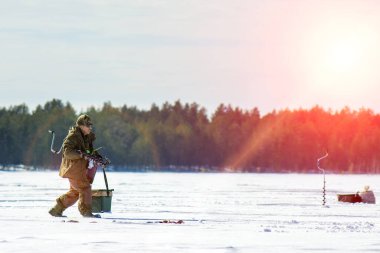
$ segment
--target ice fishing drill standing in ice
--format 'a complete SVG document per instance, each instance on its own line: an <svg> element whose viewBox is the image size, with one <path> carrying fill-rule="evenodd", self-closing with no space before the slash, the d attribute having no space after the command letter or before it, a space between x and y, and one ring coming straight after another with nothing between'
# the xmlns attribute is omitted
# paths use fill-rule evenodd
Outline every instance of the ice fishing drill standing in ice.
<svg viewBox="0 0 380 253"><path fill-rule="evenodd" d="M79 200L78 207L80 213L85 217L101 217L92 213L91 208L92 205L91 186L93 178L89 177L88 172L89 165L94 161L89 160L87 154L98 156L101 156L93 149L93 143L95 140L95 135L92 131L92 122L89 116L85 114L79 116L76 122L76 125L71 128L63 143L62 150L63 148L62 160L59 172L59 175L64 178L68 178L70 184L70 188L68 192L62 195L56 200L56 205L48 212L53 216L61 217L64 210L74 204Z"/></svg>

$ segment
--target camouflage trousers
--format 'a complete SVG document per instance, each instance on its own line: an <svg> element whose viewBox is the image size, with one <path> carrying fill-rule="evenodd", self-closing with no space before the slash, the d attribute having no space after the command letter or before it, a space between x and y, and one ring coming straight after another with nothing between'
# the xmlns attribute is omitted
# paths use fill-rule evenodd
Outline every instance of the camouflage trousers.
<svg viewBox="0 0 380 253"><path fill-rule="evenodd" d="M75 204L78 200L79 198L78 208L81 214L84 215L90 213L91 213L92 199L91 185L86 179L85 181L81 180L77 180L71 179L69 177L70 187L70 188L68 192L60 196L57 200L57 202L59 201L63 205L65 209Z"/></svg>

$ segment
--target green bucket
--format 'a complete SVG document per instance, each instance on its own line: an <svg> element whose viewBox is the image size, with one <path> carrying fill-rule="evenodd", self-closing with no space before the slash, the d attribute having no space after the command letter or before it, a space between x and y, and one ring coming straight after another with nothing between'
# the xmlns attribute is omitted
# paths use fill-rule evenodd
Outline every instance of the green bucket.
<svg viewBox="0 0 380 253"><path fill-rule="evenodd" d="M113 189L109 189L108 191L105 189L95 189L93 190L92 191L92 212L95 213L111 212L111 208L112 196Z"/></svg>

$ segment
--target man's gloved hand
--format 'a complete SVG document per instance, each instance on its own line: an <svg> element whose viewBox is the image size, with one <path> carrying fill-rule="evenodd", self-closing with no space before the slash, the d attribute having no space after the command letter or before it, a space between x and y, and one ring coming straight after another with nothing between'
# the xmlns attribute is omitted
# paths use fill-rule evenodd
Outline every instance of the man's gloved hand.
<svg viewBox="0 0 380 253"><path fill-rule="evenodd" d="M86 160L87 160L91 159L87 156L89 155L85 155L87 154L80 150L76 151L80 154L80 157Z"/></svg>
<svg viewBox="0 0 380 253"><path fill-rule="evenodd" d="M95 166L106 166L110 164L111 163L109 159L105 157L104 159L100 154L91 155L87 154L84 152L80 150L77 150L77 151L80 155L80 157L84 159L89 161L92 160L92 162L94 165Z"/></svg>

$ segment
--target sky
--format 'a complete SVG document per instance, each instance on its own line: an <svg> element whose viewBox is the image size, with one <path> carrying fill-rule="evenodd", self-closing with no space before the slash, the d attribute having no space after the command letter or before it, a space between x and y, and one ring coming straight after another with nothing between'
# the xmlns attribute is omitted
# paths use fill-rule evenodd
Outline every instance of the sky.
<svg viewBox="0 0 380 253"><path fill-rule="evenodd" d="M256 107L263 113L281 109L309 108L316 105L337 110L347 106L353 109L364 107L380 113L380 100L377 93L380 74L378 70L380 55L380 1L323 0L319 1L299 0L185 0L181 1L175 0L81 0L41 1L2 0L0 11L0 108L25 103L32 109L54 98L70 103L80 112L91 106L101 107L105 101L115 106L128 105L148 110L153 103L159 105L178 100L188 103L196 102L212 113L221 102L249 110Z"/></svg>

